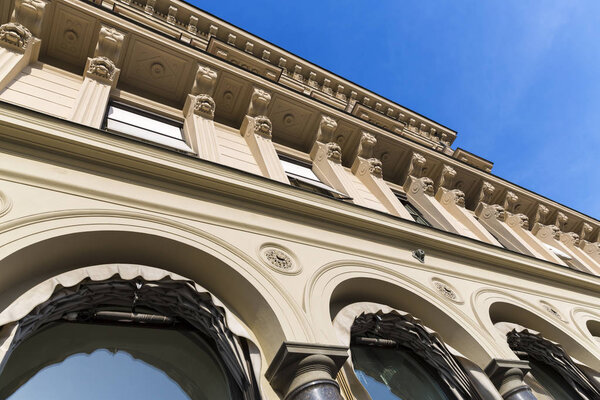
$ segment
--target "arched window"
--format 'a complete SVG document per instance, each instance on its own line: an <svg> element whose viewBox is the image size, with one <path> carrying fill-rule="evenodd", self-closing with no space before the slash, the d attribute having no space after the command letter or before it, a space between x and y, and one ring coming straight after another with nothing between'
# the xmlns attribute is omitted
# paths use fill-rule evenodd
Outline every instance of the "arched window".
<svg viewBox="0 0 600 400"><path fill-rule="evenodd" d="M373 399L380 400L479 400L480 396L471 382L467 374L435 332L428 329L409 314L393 311L389 313L379 312L359 315L354 321L351 330L351 352L355 373Z"/></svg>
<svg viewBox="0 0 600 400"><path fill-rule="evenodd" d="M600 392L584 372L576 364L560 345L544 338L541 334L513 324L505 323L499 323L495 325L502 331L506 332L507 341L511 349L521 358L529 360L531 368L531 374L540 385L556 400L566 399L583 400L593 400L600 399Z"/></svg>
<svg viewBox="0 0 600 400"><path fill-rule="evenodd" d="M121 265L118 272L110 268L76 274L67 278L54 278L49 285L37 287L25 296L25 300L0 314L0 398L20 399L31 398L105 398L120 399L143 398L195 399L255 399L259 396L249 357L247 343L230 330L226 310L206 291L184 278L148 267L131 266L133 270L123 273ZM9 316L23 314L23 308L40 298L45 299L16 320Z"/></svg>

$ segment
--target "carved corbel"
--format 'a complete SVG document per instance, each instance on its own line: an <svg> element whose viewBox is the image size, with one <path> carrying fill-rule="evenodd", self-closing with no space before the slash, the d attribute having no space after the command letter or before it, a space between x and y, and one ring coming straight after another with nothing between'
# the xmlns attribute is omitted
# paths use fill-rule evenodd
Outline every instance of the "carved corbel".
<svg viewBox="0 0 600 400"><path fill-rule="evenodd" d="M441 172L439 182L439 188L441 188L449 190L452 188L454 178L455 178L457 173L455 169L448 165L444 165Z"/></svg>
<svg viewBox="0 0 600 400"><path fill-rule="evenodd" d="M357 152L357 158L353 164L353 172L361 175L367 172L376 177L382 178L382 162L377 158L373 157L373 150L377 142L375 136L367 132L362 132L361 138Z"/></svg>
<svg viewBox="0 0 600 400"><path fill-rule="evenodd" d="M342 158L342 154L341 147L337 143L333 141L333 135L337 127L337 122L332 118L328 116L323 115L320 122L319 127L317 134L316 141L325 145L327 159L337 163L341 163Z"/></svg>
<svg viewBox="0 0 600 400"><path fill-rule="evenodd" d="M511 191L507 191L506 193L504 202L503 207L505 211L512 214L514 211L516 204L518 200L518 196L514 193Z"/></svg>
<svg viewBox="0 0 600 400"><path fill-rule="evenodd" d="M559 211L558 210L556 218L555 223L554 225L561 231L565 230L564 229L564 227L568 220L568 217L563 213Z"/></svg>
<svg viewBox="0 0 600 400"><path fill-rule="evenodd" d="M508 212L505 216L506 221L505 221L508 225L512 227L517 226L522 228L523 229L528 230L529 228L529 219L526 215L521 213L517 214L510 214L509 216Z"/></svg>
<svg viewBox="0 0 600 400"><path fill-rule="evenodd" d="M16 0L12 16L11 21L0 26L0 45L7 48L20 53L24 53L32 44L35 37L39 37L44 13L48 1L42 0Z"/></svg>
<svg viewBox="0 0 600 400"><path fill-rule="evenodd" d="M121 50L125 35L116 29L106 26L101 26L99 33L98 41L94 53L94 57L105 57L111 60L115 63L118 63Z"/></svg>
<svg viewBox="0 0 600 400"><path fill-rule="evenodd" d="M539 204L537 208L534 223L534 225L540 223L538 224L544 225L546 220L546 218L549 212L549 209L545 206L541 204Z"/></svg>
<svg viewBox="0 0 600 400"><path fill-rule="evenodd" d="M581 241L586 241L593 230L593 227L587 223L585 222L584 222L579 236Z"/></svg>
<svg viewBox="0 0 600 400"><path fill-rule="evenodd" d="M85 70L84 77L88 77L107 84L112 86L116 81L117 76L119 71L116 67L114 62L108 58L100 56L100 57L89 58Z"/></svg>
<svg viewBox="0 0 600 400"><path fill-rule="evenodd" d="M495 190L495 187L490 183L486 181L482 181L482 185L478 199L478 203L491 204L492 200L492 196Z"/></svg>
<svg viewBox="0 0 600 400"><path fill-rule="evenodd" d="M217 78L217 72L204 65L198 65L198 70L195 79L194 85L191 92L194 97L193 102L193 112L198 115L208 119L213 119L216 106L213 98L212 97Z"/></svg>
<svg viewBox="0 0 600 400"><path fill-rule="evenodd" d="M443 205L451 204L455 204L460 207L465 208L465 196L464 192L458 189L449 190L441 187L438 191L438 196L436 196Z"/></svg>
<svg viewBox="0 0 600 400"><path fill-rule="evenodd" d="M564 233L560 233L560 241L569 247L579 247L580 243L580 237L577 233L573 232L562 232Z"/></svg>
<svg viewBox="0 0 600 400"><path fill-rule="evenodd" d="M271 100L271 94L268 92L260 88L254 88L247 113L246 120L254 126L251 130L246 130L246 134L251 133L258 134L266 138L271 138L272 132L272 124L270 120L266 115L268 106Z"/></svg>
<svg viewBox="0 0 600 400"><path fill-rule="evenodd" d="M421 178L423 174L424 167L426 163L425 157L418 153L414 152L412 155L409 168L408 175L416 178Z"/></svg>

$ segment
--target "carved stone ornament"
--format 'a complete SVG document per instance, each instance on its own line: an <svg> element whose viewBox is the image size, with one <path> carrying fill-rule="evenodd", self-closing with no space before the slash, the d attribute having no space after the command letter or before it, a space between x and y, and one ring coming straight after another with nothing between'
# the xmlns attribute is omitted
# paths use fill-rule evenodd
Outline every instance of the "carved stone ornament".
<svg viewBox="0 0 600 400"><path fill-rule="evenodd" d="M546 217L549 213L549 209L545 206L541 204L539 204L536 211L536 215L535 217L534 224L540 223L541 224L545 224Z"/></svg>
<svg viewBox="0 0 600 400"><path fill-rule="evenodd" d="M327 158L332 161L337 163L341 163L342 159L342 152L341 148L338 144L334 142L331 142L327 144Z"/></svg>
<svg viewBox="0 0 600 400"><path fill-rule="evenodd" d="M489 205L482 210L481 218L486 219L494 218L501 221L504 221L505 217L505 212L502 206L495 204L491 205Z"/></svg>
<svg viewBox="0 0 600 400"><path fill-rule="evenodd" d="M319 129L317 135L317 141L323 143L329 143L333 141L333 134L337 127L337 122L332 118L328 116L323 115L320 122Z"/></svg>
<svg viewBox="0 0 600 400"><path fill-rule="evenodd" d="M424 326L420 321L409 314L394 310L388 313L379 312L367 314L363 313L356 318L351 328L352 338L356 341L364 341L368 343L369 339L382 339L400 348L407 348L413 351L438 374L440 379L457 393L456 397L465 400L481 400L480 396L465 371L440 338L438 334Z"/></svg>
<svg viewBox="0 0 600 400"><path fill-rule="evenodd" d="M270 268L280 273L287 274L295 274L299 273L301 269L296 259L289 250L274 244L268 243L259 248L259 255L262 261Z"/></svg>
<svg viewBox="0 0 600 400"><path fill-rule="evenodd" d="M262 136L267 138L271 138L272 134L272 123L268 117L262 115L254 118L254 133Z"/></svg>
<svg viewBox="0 0 600 400"><path fill-rule="evenodd" d="M512 215L506 214L505 216L506 220L505 222L510 226L518 226L526 230L528 230L529 226L529 218L524 214L521 213L517 214L510 214Z"/></svg>
<svg viewBox="0 0 600 400"><path fill-rule="evenodd" d="M107 26L102 26L100 29L97 45L95 50L94 57L105 57L115 62L118 62L121 50L125 35L117 30Z"/></svg>
<svg viewBox="0 0 600 400"><path fill-rule="evenodd" d="M514 209L518 200L518 196L514 193L511 191L507 191L503 207L504 207L505 211L512 213L514 212Z"/></svg>
<svg viewBox="0 0 600 400"><path fill-rule="evenodd" d="M12 23L7 23L0 26L0 44L6 47L22 52L26 50L30 43L32 38L32 34L25 26L18 23L14 23L10 22Z"/></svg>
<svg viewBox="0 0 600 400"><path fill-rule="evenodd" d="M377 141L375 136L367 132L362 132L362 133L358 150L358 156L362 158L368 159L372 158L374 146L376 145Z"/></svg>
<svg viewBox="0 0 600 400"><path fill-rule="evenodd" d="M584 222L581 229L580 235L580 239L583 241L588 239L590 234L593 230L593 227L587 223Z"/></svg>
<svg viewBox="0 0 600 400"><path fill-rule="evenodd" d="M2 192L0 192L0 217L1 217L9 213L12 208L12 202L10 198L5 194Z"/></svg>
<svg viewBox="0 0 600 400"><path fill-rule="evenodd" d="M89 65L87 71L86 70L87 75L99 80L109 83L113 82L117 70L114 62L109 59L105 57L96 57L91 59L90 60Z"/></svg>
<svg viewBox="0 0 600 400"><path fill-rule="evenodd" d="M580 241L580 237L577 233L571 232L567 232L565 233L561 233L560 236L560 241L566 244L568 244L572 245L576 247L579 247Z"/></svg>
<svg viewBox="0 0 600 400"><path fill-rule="evenodd" d="M41 26L46 6L47 6L48 2L44 0L15 0L14 10L12 15L11 22L20 24L27 28L33 36L39 37L41 30Z"/></svg>
<svg viewBox="0 0 600 400"><path fill-rule="evenodd" d="M495 187L490 183L486 181L482 182L482 187L480 193L478 203L490 204L492 199L492 196L495 190Z"/></svg>
<svg viewBox="0 0 600 400"><path fill-rule="evenodd" d="M441 279L437 278L432 278L432 285L437 292L446 298L454 302L459 303L463 303L462 299L459 295L454 287L447 282Z"/></svg>
<svg viewBox="0 0 600 400"><path fill-rule="evenodd" d="M526 329L518 331L515 329L507 333L507 342L512 350L525 352L530 357L552 368L564 378L575 391L580 393L584 399L600 399L600 392L584 373L580 369L564 350L561 346L553 342L542 337L539 333L535 333Z"/></svg>
<svg viewBox="0 0 600 400"><path fill-rule="evenodd" d="M456 170L450 166L444 164L441 174L440 180L439 187L447 189L451 189L453 181L456 176ZM464 193L463 196L464 198Z"/></svg>
<svg viewBox="0 0 600 400"><path fill-rule="evenodd" d="M412 193L416 194L420 191L427 195L431 196L435 195L434 194L433 180L427 177L423 177L415 180L411 185L410 189Z"/></svg>
<svg viewBox="0 0 600 400"><path fill-rule="evenodd" d="M557 309L548 303L544 301L540 301L540 304L545 311L550 315L559 320L563 322L568 322Z"/></svg>
<svg viewBox="0 0 600 400"><path fill-rule="evenodd" d="M198 69L196 75L194 85L192 89L192 95L205 94L211 96L213 95L214 89L216 83L217 77L217 72L204 65L198 65Z"/></svg>
<svg viewBox="0 0 600 400"><path fill-rule="evenodd" d="M555 226L561 231L565 230L564 229L565 224L567 223L568 219L567 215L561 212L557 212L556 220L555 222Z"/></svg>
<svg viewBox="0 0 600 400"><path fill-rule="evenodd" d="M460 207L465 207L465 196L464 192L458 189L449 190L442 187L443 188L439 188L445 192L442 196L441 201L442 204L455 204Z"/></svg>
<svg viewBox="0 0 600 400"><path fill-rule="evenodd" d="M268 92L260 88L254 88L251 99L248 111L248 116L253 116L266 115L267 108L271 100L271 94Z"/></svg>
<svg viewBox="0 0 600 400"><path fill-rule="evenodd" d="M211 96L207 94L200 94L195 97L194 108L194 113L205 118L209 119L213 119L216 107L215 102Z"/></svg>
<svg viewBox="0 0 600 400"><path fill-rule="evenodd" d="M370 174L379 178L382 178L383 176L382 163L379 159L375 158L370 158L369 160L368 158L369 168L369 172Z"/></svg>
<svg viewBox="0 0 600 400"><path fill-rule="evenodd" d="M410 166L408 174L408 176L412 176L418 178L422 176L423 169L426 163L426 161L425 157L418 153L413 153L412 157L411 158Z"/></svg>

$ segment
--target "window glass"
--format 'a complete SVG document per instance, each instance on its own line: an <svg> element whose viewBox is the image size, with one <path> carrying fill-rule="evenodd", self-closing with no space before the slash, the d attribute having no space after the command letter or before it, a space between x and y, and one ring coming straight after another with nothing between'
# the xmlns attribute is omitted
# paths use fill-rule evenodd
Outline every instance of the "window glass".
<svg viewBox="0 0 600 400"><path fill-rule="evenodd" d="M399 349L354 345L351 348L352 359L357 377L374 400L448 400L455 399L444 387L445 383L440 382L436 372L432 370L429 366L410 350L399 348Z"/></svg>
<svg viewBox="0 0 600 400"><path fill-rule="evenodd" d="M415 222L427 226L432 226L422 215L418 210L418 209L411 204L404 193L394 191L394 193L398 199L409 213Z"/></svg>
<svg viewBox="0 0 600 400"><path fill-rule="evenodd" d="M580 400L581 398L564 378L551 367L543 363L530 359L529 361L531 368L531 373L533 376L555 400Z"/></svg>
<svg viewBox="0 0 600 400"><path fill-rule="evenodd" d="M115 132L138 138L143 140L160 144L180 150L191 152L193 150L184 142L182 131L182 125L174 121L172 121L117 103L111 103L108 108L106 119L106 129Z"/></svg>
<svg viewBox="0 0 600 400"><path fill-rule="evenodd" d="M186 330L119 325L86 324L82 323L59 323L36 334L19 345L10 357L0 377L0 398L14 400L37 399L89 400L170 399L176 400L217 399L232 399L228 377L208 343L196 333Z"/></svg>
<svg viewBox="0 0 600 400"><path fill-rule="evenodd" d="M280 157L280 160L289 180L292 185L303 189L333 197L347 200L351 200L350 197L321 182L312 170L310 165L304 163L299 161L284 157Z"/></svg>

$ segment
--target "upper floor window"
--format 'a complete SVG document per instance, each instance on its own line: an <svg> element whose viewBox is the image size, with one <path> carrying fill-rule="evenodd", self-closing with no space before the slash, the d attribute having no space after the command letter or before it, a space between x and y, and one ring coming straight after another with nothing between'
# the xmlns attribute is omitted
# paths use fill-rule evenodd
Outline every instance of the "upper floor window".
<svg viewBox="0 0 600 400"><path fill-rule="evenodd" d="M313 172L309 163L307 163L280 155L280 159L287 176L292 185L312 192L321 194L336 198L347 200L352 200L349 196L336 190L328 185L324 184Z"/></svg>
<svg viewBox="0 0 600 400"><path fill-rule="evenodd" d="M416 222L423 225L428 226L432 226L423 216L418 210L418 209L411 204L404 193L396 192L394 190L394 193L398 199Z"/></svg>
<svg viewBox="0 0 600 400"><path fill-rule="evenodd" d="M106 130L136 138L186 152L191 152L193 151L186 143L183 136L182 123L160 116L117 102L110 102L104 124Z"/></svg>

